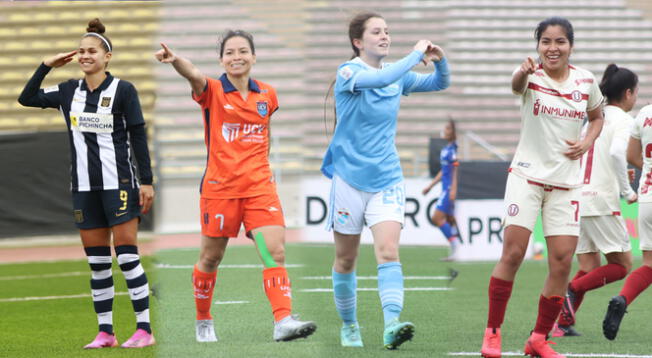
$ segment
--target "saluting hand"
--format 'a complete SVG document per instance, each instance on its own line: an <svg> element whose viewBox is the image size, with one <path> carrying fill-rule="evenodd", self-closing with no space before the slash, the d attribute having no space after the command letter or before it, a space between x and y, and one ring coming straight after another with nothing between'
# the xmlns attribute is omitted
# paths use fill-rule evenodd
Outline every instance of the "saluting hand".
<svg viewBox="0 0 652 358"><path fill-rule="evenodd" d="M160 43L162 49L158 50L154 55L156 59L160 62L165 63L170 63L175 62L176 58L175 54L171 51L169 47L163 43Z"/></svg>
<svg viewBox="0 0 652 358"><path fill-rule="evenodd" d="M139 204L141 207L141 211L144 215L149 212L153 203L154 197L154 190L152 185L141 185L139 192Z"/></svg>
<svg viewBox="0 0 652 358"><path fill-rule="evenodd" d="M72 61L75 54L77 54L77 50L76 50L66 53L60 53L54 56L47 59L42 62L47 66L53 68L57 68L62 66Z"/></svg>
<svg viewBox="0 0 652 358"><path fill-rule="evenodd" d="M535 61L532 57L527 57L527 59L521 64L520 71L527 74L532 74L536 71L538 66L537 65Z"/></svg>

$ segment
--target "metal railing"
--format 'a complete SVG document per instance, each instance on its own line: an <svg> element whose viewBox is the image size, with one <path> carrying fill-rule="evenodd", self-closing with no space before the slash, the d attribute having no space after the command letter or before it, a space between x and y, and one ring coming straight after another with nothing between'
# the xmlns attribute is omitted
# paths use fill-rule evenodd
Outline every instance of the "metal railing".
<svg viewBox="0 0 652 358"><path fill-rule="evenodd" d="M492 155L503 161L510 161L509 157L503 153L497 148L492 145L486 141L481 137L472 131L467 131L463 133L462 145L462 149L465 159L468 159L470 156L470 148L472 143L479 145Z"/></svg>

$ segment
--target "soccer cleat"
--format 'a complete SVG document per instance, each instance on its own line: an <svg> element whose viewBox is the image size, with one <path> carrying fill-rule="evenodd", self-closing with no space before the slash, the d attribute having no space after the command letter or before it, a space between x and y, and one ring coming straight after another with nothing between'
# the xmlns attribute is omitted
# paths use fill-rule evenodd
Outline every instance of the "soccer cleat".
<svg viewBox="0 0 652 358"><path fill-rule="evenodd" d="M217 342L218 339L215 333L213 321L212 318L208 320L196 320L196 342Z"/></svg>
<svg viewBox="0 0 652 358"><path fill-rule="evenodd" d="M408 322L399 322L397 318L393 320L385 326L383 337L384 345L385 349L392 350L397 349L400 345L409 340L411 340L414 334L415 327L412 323Z"/></svg>
<svg viewBox="0 0 652 358"><path fill-rule="evenodd" d="M341 345L344 347L363 347L363 344L358 323L357 322L349 324L343 324L341 331Z"/></svg>
<svg viewBox="0 0 652 358"><path fill-rule="evenodd" d="M273 334L273 339L276 341L290 341L299 338L305 338L314 333L317 327L315 323L311 321L302 321L298 320L298 316L290 315L275 323Z"/></svg>
<svg viewBox="0 0 652 358"><path fill-rule="evenodd" d="M562 337L581 336L581 334L577 331L576 331L572 325L560 325L556 322L552 330L552 337Z"/></svg>
<svg viewBox="0 0 652 358"><path fill-rule="evenodd" d="M575 324L575 320L576 316L574 308L575 300L575 294L573 290L569 287L566 294L565 298L563 302L562 309L560 313L564 318L566 323L570 323L568 324L571 325Z"/></svg>
<svg viewBox="0 0 652 358"><path fill-rule="evenodd" d="M605 317L603 321L603 333L606 338L610 340L614 340L618 332L620 324L626 312L627 305L626 300L624 296L615 296L610 300L607 311Z"/></svg>
<svg viewBox="0 0 652 358"><path fill-rule="evenodd" d="M501 339L500 328L486 328L483 340L481 351L481 356L485 358L501 358Z"/></svg>
<svg viewBox="0 0 652 358"><path fill-rule="evenodd" d="M95 349L109 347L114 347L118 346L118 343L115 334L109 334L105 332L100 331L92 342L84 346L84 349Z"/></svg>
<svg viewBox="0 0 652 358"><path fill-rule="evenodd" d="M551 341L547 341L545 335L536 333L532 333L532 335L528 339L525 346L524 351L524 355L528 355L532 357L547 358L565 358L567 357L554 351L548 344L557 344Z"/></svg>
<svg viewBox="0 0 652 358"><path fill-rule="evenodd" d="M124 343L120 346L123 348L140 348L150 346L155 344L156 342L154 338L153 334L149 333L143 329L137 329L135 333Z"/></svg>

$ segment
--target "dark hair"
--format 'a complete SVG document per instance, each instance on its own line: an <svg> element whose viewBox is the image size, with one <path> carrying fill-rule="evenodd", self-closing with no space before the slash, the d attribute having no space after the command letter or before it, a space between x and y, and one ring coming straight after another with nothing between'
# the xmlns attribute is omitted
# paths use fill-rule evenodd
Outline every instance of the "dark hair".
<svg viewBox="0 0 652 358"><path fill-rule="evenodd" d="M225 43L230 39L234 37L241 37L247 40L250 46L253 55L255 55L255 49L253 37L250 33L242 30L226 30L220 37L218 46L220 57L221 59L223 56Z"/></svg>
<svg viewBox="0 0 652 358"><path fill-rule="evenodd" d="M102 36L108 42L109 46L100 38L99 38L102 48L107 52L111 52L113 48L113 45L110 39L104 34L106 30L105 26L102 23L99 18L95 18L88 22L88 26L86 29L87 33L96 33ZM83 37L93 36L91 35L87 35Z"/></svg>
<svg viewBox="0 0 652 358"><path fill-rule="evenodd" d="M572 24L566 18L554 16L546 19L540 22L535 30L535 38L537 41L537 47L539 42L544 31L550 26L561 26L564 30L567 38L572 48L574 41L574 32Z"/></svg>
<svg viewBox="0 0 652 358"><path fill-rule="evenodd" d="M604 72L601 82L599 86L601 91L606 98L608 103L618 102L622 99L624 94L627 89L634 90L638 83L638 77L635 73L628 69L623 67L619 67L614 63L608 65Z"/></svg>
<svg viewBox="0 0 652 358"><path fill-rule="evenodd" d="M453 142L457 140L456 129L456 124L455 120L451 117L449 117L448 122L451 126L452 130L452 136L451 141L453 141Z"/></svg>
<svg viewBox="0 0 652 358"><path fill-rule="evenodd" d="M354 39L361 39L365 30L365 25L368 20L372 18L377 18L384 19L380 14L371 12L364 12L366 13L361 13L352 18L349 24L349 28L348 32L350 43L355 55L352 58L359 56L359 50L353 43Z"/></svg>

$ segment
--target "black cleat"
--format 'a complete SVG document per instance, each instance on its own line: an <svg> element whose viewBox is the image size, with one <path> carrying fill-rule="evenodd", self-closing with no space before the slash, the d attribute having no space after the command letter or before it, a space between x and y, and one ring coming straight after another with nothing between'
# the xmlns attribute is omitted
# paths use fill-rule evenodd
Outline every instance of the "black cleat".
<svg viewBox="0 0 652 358"><path fill-rule="evenodd" d="M575 329L572 325L556 325L556 326L553 330L552 336L555 337L566 337L581 336L581 334L577 331Z"/></svg>
<svg viewBox="0 0 652 358"><path fill-rule="evenodd" d="M575 297L575 293L569 287L567 290L566 296L563 302L562 309L560 313L563 317L566 322L570 322L572 326L575 322L575 312L574 308L576 298Z"/></svg>
<svg viewBox="0 0 652 358"><path fill-rule="evenodd" d="M606 338L610 340L614 340L615 339L619 329L619 327L626 311L627 304L624 296L615 296L610 300L607 311L605 317L603 321L603 333Z"/></svg>

